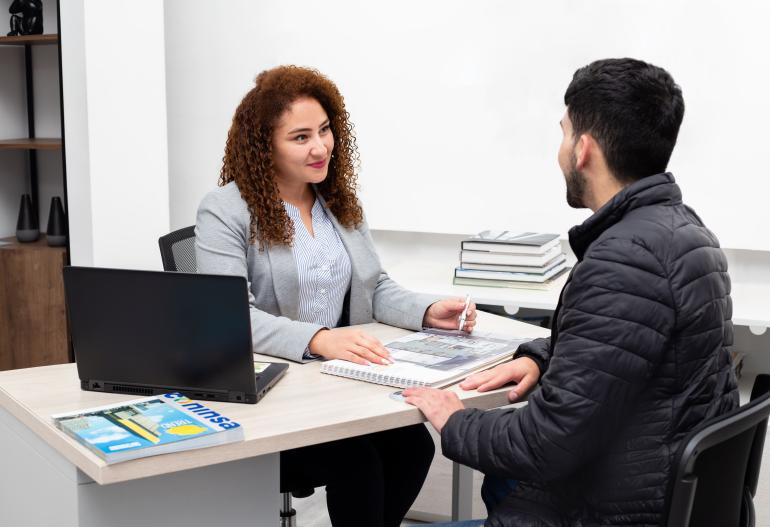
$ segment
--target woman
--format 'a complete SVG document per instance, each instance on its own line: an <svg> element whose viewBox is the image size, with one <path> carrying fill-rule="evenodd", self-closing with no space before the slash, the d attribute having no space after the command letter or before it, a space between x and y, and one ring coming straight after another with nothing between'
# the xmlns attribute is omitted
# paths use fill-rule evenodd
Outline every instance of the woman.
<svg viewBox="0 0 770 527"><path fill-rule="evenodd" d="M317 358L347 360L363 364L388 364L389 353L380 341L361 330L346 326L377 321L414 330L424 326L454 329L464 305L461 299L440 301L402 289L383 272L355 193L357 148L342 96L334 84L315 70L286 66L262 72L237 109L227 140L219 188L206 196L199 207L196 228L196 253L199 272L242 275L248 278L254 351L303 362ZM281 491L326 485L329 516L334 526L398 526L422 486L434 452L433 443L424 425L417 425L289 451L281 453ZM475 324L475 306L471 304L464 329L470 332Z"/></svg>

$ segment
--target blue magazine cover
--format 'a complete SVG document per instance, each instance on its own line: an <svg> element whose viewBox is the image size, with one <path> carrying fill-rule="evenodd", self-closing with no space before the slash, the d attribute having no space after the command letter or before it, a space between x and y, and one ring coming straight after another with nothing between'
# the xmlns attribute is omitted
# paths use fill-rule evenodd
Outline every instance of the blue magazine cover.
<svg viewBox="0 0 770 527"><path fill-rule="evenodd" d="M175 451L185 450L240 440L244 437L239 424L199 403L177 393L173 393L129 401L117 404L51 416L60 429L86 446L109 463Z"/></svg>

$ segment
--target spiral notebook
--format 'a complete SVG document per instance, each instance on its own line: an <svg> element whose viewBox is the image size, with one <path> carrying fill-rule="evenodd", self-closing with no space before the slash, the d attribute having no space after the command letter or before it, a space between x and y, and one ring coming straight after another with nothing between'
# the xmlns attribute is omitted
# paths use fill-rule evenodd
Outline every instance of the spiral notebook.
<svg viewBox="0 0 770 527"><path fill-rule="evenodd" d="M400 388L419 386L441 387L450 385L463 379L472 373L483 370L512 358L513 353L519 345L532 339L526 338L513 339L489 333L476 332L469 334L463 332L425 329L390 342L386 344L395 363L387 366L374 364L367 366L337 359L323 362L320 372Z"/></svg>

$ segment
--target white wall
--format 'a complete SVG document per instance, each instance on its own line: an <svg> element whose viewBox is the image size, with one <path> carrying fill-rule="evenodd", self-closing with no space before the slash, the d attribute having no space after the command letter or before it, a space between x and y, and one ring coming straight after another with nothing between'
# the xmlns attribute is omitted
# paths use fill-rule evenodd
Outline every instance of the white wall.
<svg viewBox="0 0 770 527"><path fill-rule="evenodd" d="M89 265L93 263L93 236L91 206L86 73L85 50L85 0L67 0L62 7L60 16L61 28L60 40L62 59L62 73L66 162L68 178L67 184L69 209L68 213L70 260L73 265Z"/></svg>
<svg viewBox="0 0 770 527"><path fill-rule="evenodd" d="M161 269L157 238L169 231L169 205L167 163L163 3L153 0L68 0L62 3L62 42L64 69L64 103L70 216L71 258L73 264L112 267Z"/></svg>
<svg viewBox="0 0 770 527"><path fill-rule="evenodd" d="M227 9L215 9L205 0L166 0L171 218L174 227L191 223L198 200L216 181L229 120L240 98L258 71L284 62L315 66L340 85L357 130L362 160L361 193L371 225L379 229L469 234L489 227L563 232L587 216L586 211L573 211L565 204L563 178L555 159L560 137L558 122L564 110L563 94L575 69L595 59L614 56L636 56L668 68L682 86L688 111L670 167L683 186L686 201L694 206L727 247L770 250L770 231L745 226L770 224L770 209L765 205L770 189L770 166L766 161L764 123L770 121L770 99L766 95L770 77L770 34L764 27L770 16L770 3L763 0L689 2L685 0L554 0L534 2L438 0L418 2L399 0L377 4L352 0L275 2L230 1Z"/></svg>
<svg viewBox="0 0 770 527"><path fill-rule="evenodd" d="M255 42L264 42L264 33L269 33L272 22L260 13L267 2L228 2L228 9L213 9L210 2L199 0L165 0L166 74L168 121L168 143L171 228L175 229L194 224L197 207L205 193L216 187L225 143L233 112L243 96L252 86L256 74L268 64L277 46L272 45L257 52L251 45L243 46L243 41L255 36Z"/></svg>
<svg viewBox="0 0 770 527"><path fill-rule="evenodd" d="M658 40L658 53L638 55L668 67L683 86L688 110L672 167L683 182L687 198L711 224L726 225L731 234L726 237L716 229L728 246L768 248L767 164L762 157L768 118L766 37L767 4L760 1L630 2L552 0L540 3L489 1L471 3L394 1L377 6L364 2L255 2L232 0L224 8L202 0L134 0L62 0L65 114L72 256L74 264L159 268L156 238L165 231L193 223L199 198L215 186L232 111L261 69L288 62L317 66L332 77L345 93L358 134L364 166L361 179L366 209L374 226L383 229L471 232L500 222L509 228L514 221L493 213L528 214L531 227L561 231L585 215L563 206L563 186L555 162L562 94L574 68L600 56L632 54ZM763 282L768 279L767 253L736 252L730 267ZM484 173L467 167L466 160L486 154L495 164ZM496 104L480 111L479 85L515 73L516 79L488 84L483 96ZM770 501L763 493L757 503L760 525L770 525ZM477 224L469 223L469 204L485 203ZM450 216L430 217L440 203Z"/></svg>

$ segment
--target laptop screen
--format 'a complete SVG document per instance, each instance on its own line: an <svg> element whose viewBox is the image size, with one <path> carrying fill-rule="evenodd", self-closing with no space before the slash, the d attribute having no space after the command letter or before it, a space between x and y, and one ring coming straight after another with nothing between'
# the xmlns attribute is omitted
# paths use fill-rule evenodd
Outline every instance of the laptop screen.
<svg viewBox="0 0 770 527"><path fill-rule="evenodd" d="M108 383L126 386L122 393L131 393L130 386L153 388L162 391L168 388L185 392L195 390L211 393L202 397L220 400L237 400L238 395L254 395L255 387L247 285L244 277L80 267L66 267L64 271L65 292L73 345L79 375L86 389L101 389L86 383Z"/></svg>

